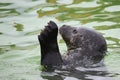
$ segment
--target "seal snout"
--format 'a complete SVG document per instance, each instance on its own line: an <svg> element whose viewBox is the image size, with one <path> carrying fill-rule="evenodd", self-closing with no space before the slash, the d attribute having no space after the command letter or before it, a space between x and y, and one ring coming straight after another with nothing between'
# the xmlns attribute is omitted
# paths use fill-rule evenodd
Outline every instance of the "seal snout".
<svg viewBox="0 0 120 80"><path fill-rule="evenodd" d="M62 28L61 26L59 30L60 34L64 34L66 30L67 26L65 25L62 26Z"/></svg>

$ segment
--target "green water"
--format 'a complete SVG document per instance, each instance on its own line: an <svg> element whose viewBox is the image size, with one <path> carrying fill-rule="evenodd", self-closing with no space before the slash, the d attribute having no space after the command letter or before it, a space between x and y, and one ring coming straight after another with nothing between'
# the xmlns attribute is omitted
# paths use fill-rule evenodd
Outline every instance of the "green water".
<svg viewBox="0 0 120 80"><path fill-rule="evenodd" d="M108 53L106 57L105 58L105 64L107 68L109 73L112 73L112 76L113 80L120 80L120 68L119 70L120 62L120 0L0 0L0 80L44 80L44 78L47 78L49 80L106 80L108 79L103 79L105 76L88 78L81 76L83 77L76 77L75 73L74 75L58 74L52 77L52 74L45 77L41 75L43 74L40 69L40 51L37 36L47 23L47 22L51 20L55 21L58 25L59 27L64 24L68 24L74 26L84 26L96 29L99 32L106 38L108 46ZM59 34L58 39L61 53L65 53L66 51L66 47L62 39ZM84 74L84 75L89 76L85 74Z"/></svg>

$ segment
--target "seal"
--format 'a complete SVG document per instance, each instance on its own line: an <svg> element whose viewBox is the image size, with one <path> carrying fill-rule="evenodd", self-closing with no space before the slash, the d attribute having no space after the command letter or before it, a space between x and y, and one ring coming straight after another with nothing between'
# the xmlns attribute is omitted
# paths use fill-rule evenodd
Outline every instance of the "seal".
<svg viewBox="0 0 120 80"><path fill-rule="evenodd" d="M78 66L89 67L102 61L106 53L107 49L107 45L104 37L100 34L94 30L82 27L74 27L67 25L63 25L59 30L60 33L67 46L68 49L66 54L61 56L57 42L58 28L56 24L52 21L50 21L43 31L38 35L38 39L41 47L41 65L49 67L51 67L55 66L56 67L64 65L68 67L74 67Z"/></svg>
<svg viewBox="0 0 120 80"><path fill-rule="evenodd" d="M64 40L66 44L68 49L67 53L63 59L64 63L64 64L68 64L68 63L73 66L80 66L89 67L100 62L104 57L106 53L107 49L107 45L104 37L100 34L94 30L88 28L82 27L72 27L68 25L63 25L59 30L60 33L63 38L63 40Z"/></svg>

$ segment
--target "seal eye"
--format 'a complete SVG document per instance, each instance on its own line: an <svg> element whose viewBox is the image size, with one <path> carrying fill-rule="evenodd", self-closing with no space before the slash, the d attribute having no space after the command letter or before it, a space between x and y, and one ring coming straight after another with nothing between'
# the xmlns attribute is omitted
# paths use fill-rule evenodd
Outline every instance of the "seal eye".
<svg viewBox="0 0 120 80"><path fill-rule="evenodd" d="M74 31L73 29L73 33L76 34L77 32L76 28Z"/></svg>

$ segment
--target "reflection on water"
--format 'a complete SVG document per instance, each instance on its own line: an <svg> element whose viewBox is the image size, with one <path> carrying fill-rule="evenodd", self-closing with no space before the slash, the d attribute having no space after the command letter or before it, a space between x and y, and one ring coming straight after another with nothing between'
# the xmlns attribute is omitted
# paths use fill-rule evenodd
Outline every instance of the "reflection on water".
<svg viewBox="0 0 120 80"><path fill-rule="evenodd" d="M117 74L108 73L108 71L105 71L105 67L94 68L85 68L79 67L79 68L71 70L62 70L64 71L60 70L62 71L56 71L58 70L54 71L57 73L49 72L42 72L41 76L45 79L51 80L55 79L56 80L114 80L110 77L114 77L120 74L115 73ZM104 70L102 69L104 68Z"/></svg>
<svg viewBox="0 0 120 80"><path fill-rule="evenodd" d="M120 78L120 68L119 70L120 62L120 30L120 1L118 0L19 0L21 1L13 0L4 0L0 1L0 79L3 80L32 80L36 79L38 80L42 80L45 78L51 80L84 80L110 80L110 78L113 78L113 80L119 80ZM40 56L39 47L37 39L37 36L49 20L53 20L54 21L60 26L64 24L67 24L75 26L84 26L93 28L102 33L105 38L106 38L108 46L108 53L105 58L105 64L107 68L108 72L100 71L83 71L79 70L67 71L63 72L63 71L51 73L46 73L43 75L39 69ZM60 36L58 36L58 40L61 52L62 53L66 52L66 48L64 43Z"/></svg>
<svg viewBox="0 0 120 80"><path fill-rule="evenodd" d="M62 72L62 71L57 73L56 71L57 74L53 73L47 73L43 72L41 76L45 79L52 80L113 80L109 77L112 77L118 74L113 74L115 75L106 72L104 71L83 71L74 70L70 71Z"/></svg>

